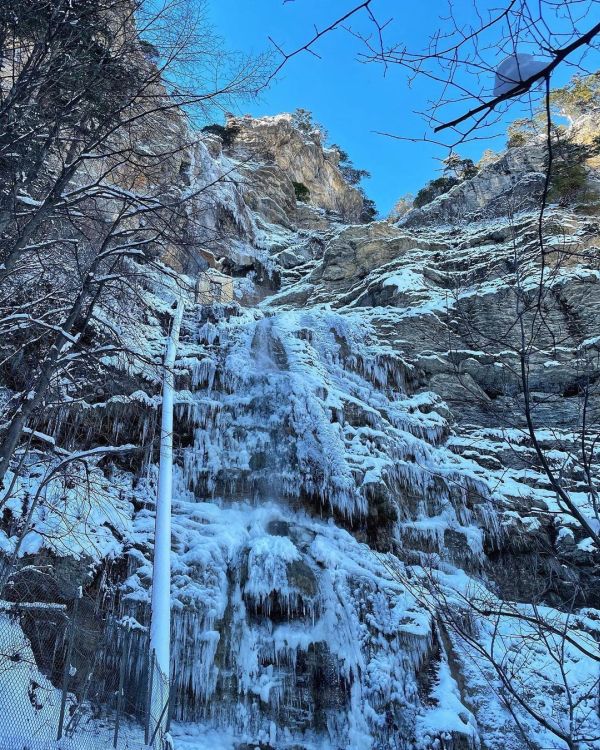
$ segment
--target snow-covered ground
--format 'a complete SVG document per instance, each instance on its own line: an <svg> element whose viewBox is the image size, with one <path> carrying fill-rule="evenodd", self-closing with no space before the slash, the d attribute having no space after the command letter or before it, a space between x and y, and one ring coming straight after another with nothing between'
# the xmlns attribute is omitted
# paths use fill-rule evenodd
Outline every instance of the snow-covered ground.
<svg viewBox="0 0 600 750"><path fill-rule="evenodd" d="M30 643L14 616L10 615L5 605L0 611L0 747L15 750L105 750L113 746L114 732L114 717L108 715L105 720L93 718L89 706L79 705L72 694L67 694L63 738L57 740L62 694L38 669ZM141 750L145 748L143 727L133 725L128 719L122 719L116 750ZM74 716L79 719L71 731L69 723Z"/></svg>

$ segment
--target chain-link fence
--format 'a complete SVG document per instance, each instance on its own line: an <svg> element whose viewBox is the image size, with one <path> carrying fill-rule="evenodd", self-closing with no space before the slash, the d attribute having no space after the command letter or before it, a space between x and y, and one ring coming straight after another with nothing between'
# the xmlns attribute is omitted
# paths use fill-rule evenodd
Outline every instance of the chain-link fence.
<svg viewBox="0 0 600 750"><path fill-rule="evenodd" d="M170 704L170 696L168 676L164 674L156 660L154 652L150 656L150 677L148 683L149 687L147 691L147 719L146 738L149 746L156 750L168 747L168 731Z"/></svg>
<svg viewBox="0 0 600 750"><path fill-rule="evenodd" d="M75 596L66 602L48 602L50 591L29 580L26 595L6 585L0 603L0 750L143 750L163 750L168 747L169 683L152 657L148 658L146 632L129 618L117 617L106 604L99 606L98 598L75 591Z"/></svg>

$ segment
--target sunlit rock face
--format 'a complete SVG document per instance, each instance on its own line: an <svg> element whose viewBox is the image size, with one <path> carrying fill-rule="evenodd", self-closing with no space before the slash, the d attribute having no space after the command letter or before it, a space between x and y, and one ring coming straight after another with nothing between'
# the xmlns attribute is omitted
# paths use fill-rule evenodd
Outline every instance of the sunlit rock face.
<svg viewBox="0 0 600 750"><path fill-rule="evenodd" d="M515 252L524 253L527 279L536 279L540 266L526 254L536 236L538 216L529 203L507 212L504 197L510 185L539 184L537 157L515 152L397 226L385 221L357 224L363 199L342 177L331 154L284 115L268 119L230 118L221 135L203 135L172 177L178 189L199 192L190 209L190 231L205 262L234 277L235 303L187 306L177 364L172 576L173 636L173 733L178 748L241 750L521 750L525 746L554 747L554 739L519 713L520 730L504 703L496 674L471 643L489 644L496 635L489 622L459 609L461 602L479 592L524 604L539 598L550 608L572 587L582 592L568 626L580 635L593 630L599 599L595 551L581 530L561 512L524 431L515 336ZM581 366L586 356L598 357L600 278L596 262L574 258L554 275L545 305L545 328L532 359L531 381L539 420L549 427L540 435L587 512L585 478L568 468ZM143 466L120 467L101 488L119 498L120 525L98 513L98 572L116 557L123 572L118 581L121 612L147 626L157 470L149 454ZM74 447L101 432L104 439L148 444L160 403L158 377L124 366L124 379L101 404L77 403L54 430ZM559 667L535 652L522 665L538 709L566 715L565 696L555 691ZM545 218L556 250L565 238L581 247L596 248L599 228L593 216L552 207ZM159 283L149 294L150 313L131 334L132 347L160 362L167 306ZM444 627L438 606L420 585L424 576L439 581L472 645ZM596 676L567 648L568 678L583 695ZM509 619L498 624L500 657L509 660L519 633ZM143 708L144 653L141 649L126 686ZM198 268L181 257L164 259L193 283ZM578 708L594 737L594 704L583 697ZM307 186L311 201L298 202L293 182ZM81 548L86 530L72 531ZM52 554L68 556L64 544Z"/></svg>
<svg viewBox="0 0 600 750"><path fill-rule="evenodd" d="M428 225L462 223L507 216L527 210L534 210L540 203L545 180L544 171L545 162L543 149L538 146L526 146L511 149L487 166L476 176L454 187L446 194L420 209L413 209L406 217L404 222L407 226L418 227Z"/></svg>
<svg viewBox="0 0 600 750"><path fill-rule="evenodd" d="M447 193L419 209L412 209L403 219L401 223L416 229L426 226L461 224L519 215L526 211L535 211L541 203L544 191L547 156L546 135L542 133L525 145L511 148L496 156L473 177L455 186ZM599 116L597 111L580 117L571 124L568 137L573 144L589 145L598 133L599 125ZM588 177L589 186L597 190L600 156L591 156L587 163L592 169Z"/></svg>
<svg viewBox="0 0 600 750"><path fill-rule="evenodd" d="M306 200L310 205L338 214L341 219L349 223L358 222L364 201L359 191L347 184L337 167L338 156L335 150L325 150L318 131L306 133L294 126L291 115L284 114L279 116L261 118L243 117L229 117L225 128L227 141L226 153L245 163L240 170L244 177L243 191L249 205L268 220L278 224L301 219L296 210L294 183L302 184L310 192Z"/></svg>
<svg viewBox="0 0 600 750"><path fill-rule="evenodd" d="M324 149L318 132L304 133L293 125L291 114L260 118L229 117L224 127L186 140L178 121L171 127L157 131L160 149L166 150L170 145L174 150L189 142L174 164L170 164L172 188L176 193L193 195L186 206L190 221L180 229L189 239L189 248L184 252L175 249L164 258L173 267L192 275L205 267L206 253L223 260L239 274L257 269L257 259L264 247L273 243L276 235L286 231L326 231L338 223L358 222L363 208L363 195L346 182L337 166L339 155L337 151ZM302 186L307 192L301 201L296 196L296 186Z"/></svg>

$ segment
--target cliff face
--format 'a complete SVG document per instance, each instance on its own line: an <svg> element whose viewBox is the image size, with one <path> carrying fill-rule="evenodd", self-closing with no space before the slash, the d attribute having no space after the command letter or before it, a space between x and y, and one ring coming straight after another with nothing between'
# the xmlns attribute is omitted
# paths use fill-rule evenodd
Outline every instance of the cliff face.
<svg viewBox="0 0 600 750"><path fill-rule="evenodd" d="M242 511L242 531L215 570L226 570L230 583L216 619L198 626L219 631L219 647L198 647L197 661L214 665L205 708L187 706L203 721L218 725L226 706L226 726L263 727L262 741L275 747L293 743L330 743L334 747L432 747L440 736L450 746L522 747L523 736L498 697L489 663L436 621L418 590L395 566L434 566L455 581L450 588L476 598L560 605L574 588L581 596L578 606L598 606L594 554L583 530L564 513L537 462L524 422L515 330L515 246L521 249L528 283L539 277L539 263L527 254L537 234L537 211L513 213L520 185L533 206L541 178L539 156L510 152L483 174L396 227L383 222L365 226L340 225L308 206L299 217L288 207L283 217L252 202L263 249L281 282L275 295L229 319L205 319L199 344L206 354L187 411L194 443L184 452L182 480L195 494L236 501L251 499L260 509ZM544 449L565 467L573 450L580 405L579 384L584 363L595 357L598 301L594 217L552 208L545 217L551 252L559 254L568 246L579 248L552 276L543 314L549 330L536 341L529 380ZM544 653L524 659L520 668L535 682L540 708L558 683ZM585 506L586 478L574 467L564 480ZM510 662L510 642L523 634L501 619L503 658ZM593 682L593 663L577 677L581 698ZM297 511L331 517L328 526L306 524ZM492 622L475 625L481 644L490 643ZM197 538L190 533L180 552L189 555ZM220 509L216 521L232 528L235 522ZM248 166L256 154L243 139ZM471 220L451 229L444 225L460 218ZM566 658L572 667L580 661L575 651ZM592 621L576 619L582 634ZM188 653L188 640L181 638L181 653ZM487 594L472 593L483 581Z"/></svg>
<svg viewBox="0 0 600 750"><path fill-rule="evenodd" d="M225 131L226 137L230 144L226 152L238 161L245 162L241 172L244 177L243 190L247 202L268 220L273 217L280 224L282 215L278 209L290 220L298 219L293 183L301 184L308 189L307 204L337 214L341 220L349 223L358 222L363 204L362 195L344 180L337 166L339 156L335 150L325 150L318 130L307 134L294 126L292 115L283 114L278 116L255 119L248 117L229 117Z"/></svg>
<svg viewBox="0 0 600 750"><path fill-rule="evenodd" d="M481 174L395 226L388 223L356 224L363 203L359 193L345 183L331 155L284 116L261 119L231 118L220 135L210 135L191 149L172 178L181 191L211 184L188 209L198 256L164 258L192 282L200 262L233 274L238 304L188 305L177 364L176 481L173 526L173 732L178 747L381 749L385 748L521 750L525 745L552 747L556 737L518 708L508 710L500 678L485 653L490 650L517 675L536 711L566 717L567 696L576 696L582 738L597 731L593 689L596 667L565 642L566 679L551 656L553 644L539 645L534 626L515 616L515 608L542 607L577 639L589 644L598 620L598 552L583 528L561 506L537 460L524 419L518 354L521 334L515 325L517 271L530 291L540 276L539 258L531 251L539 228L534 204L513 205L540 183L538 156L513 150ZM586 518L596 524L585 477L572 460L580 417L581 372L597 359L600 301L596 218L553 206L545 215L549 255L578 247L549 277L541 333L533 310L526 323L537 332L528 367L540 439ZM116 579L122 613L146 625L151 562L155 464L100 468L95 514L64 533L47 527L24 548L31 563L41 554L78 558L93 568L83 583L96 585L111 557L122 567ZM127 373L128 387L92 404L76 404L54 425L56 441L94 442L95 435L146 444L159 402L157 380L141 367ZM132 345L159 361L164 334L159 320L169 306L158 284L142 327L131 332ZM140 652L125 688L142 702L144 652ZM468 601L484 602L499 618L468 610ZM297 202L293 182L309 189L309 203ZM103 511L113 496L120 502L118 518ZM448 628L447 607L460 619L460 629ZM572 613L560 611L571 590L575 592ZM593 392L587 408L591 420L598 412ZM94 554L85 548L94 534Z"/></svg>

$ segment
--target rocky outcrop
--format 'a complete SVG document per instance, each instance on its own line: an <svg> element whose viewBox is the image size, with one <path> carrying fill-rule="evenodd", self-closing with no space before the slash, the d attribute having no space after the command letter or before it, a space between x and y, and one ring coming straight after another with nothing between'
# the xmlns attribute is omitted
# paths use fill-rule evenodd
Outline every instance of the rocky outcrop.
<svg viewBox="0 0 600 750"><path fill-rule="evenodd" d="M544 185L544 150L536 145L510 149L496 160L482 169L476 176L461 183L422 208L411 210L401 222L404 226L417 227L428 225L461 223L489 219L535 209L539 205Z"/></svg>
<svg viewBox="0 0 600 750"><path fill-rule="evenodd" d="M523 409L523 384L519 376L516 274L539 280L538 227L534 188L540 184L540 161L532 150L512 150L473 179L396 226L383 222L363 226L338 224L313 207L304 207L311 223L296 220L276 163L264 164L263 124L253 124L231 149L275 200L272 205L259 193L245 192L262 232L263 249L277 269L279 289L258 306L202 325L202 352L210 358L184 407L195 425L182 470L197 498L217 497L224 506L252 496L266 515L245 526L227 561L215 566L235 581L210 628L224 634L239 626L259 656L248 672L242 642L230 636L213 657L205 648L195 658L216 668L212 690L229 712L241 690L244 710L258 726L275 725L271 747L285 746L280 731L289 731L301 748L315 739L357 749L399 746L435 747L440 740L452 747L522 748L521 732L490 691L488 668L451 635L417 618L410 584L397 621L389 608L395 595L388 566L437 565L486 583L490 597L560 607L574 588L582 594L576 606L598 607L597 555L583 529L560 509L527 433ZM563 259L548 281L542 330L536 329L535 350L529 360L529 382L541 441L574 496L585 497L587 479L568 458L574 453L584 359L596 357L599 301L598 226L594 217L552 206L544 217L547 257ZM350 539L366 544L385 583L374 587ZM336 533L302 522L288 509L300 507L311 516L325 514ZM449 704L456 722L450 730L435 722L437 706ZM553 676L540 680L535 683L541 695L552 695ZM332 606L331 589L344 601L345 615ZM181 554L190 554L196 537L189 535ZM595 395L588 404L590 418L599 412ZM203 716L202 699L188 707ZM275 144L274 122L264 126ZM261 694L261 704L247 700L251 693ZM400 669L402 688L389 670ZM189 641L181 640L181 653L188 653Z"/></svg>
<svg viewBox="0 0 600 750"><path fill-rule="evenodd" d="M183 251L176 247L164 257L168 264L183 272L195 274L205 268L208 253L209 265L214 265L211 256L239 275L272 265L263 250L281 230L327 231L338 223L359 222L363 206L363 195L346 182L337 165L339 154L334 150L325 150L316 133L306 134L294 126L291 114L274 117L229 117L225 126L211 126L195 140L188 137L189 146L178 152L185 140L178 121L168 128L168 137L158 139L161 148L167 149L170 137L173 150L178 154L176 163L168 163L164 169L169 171L173 189L184 192L194 186L195 196L185 204L189 220L180 230L189 236L189 246ZM306 200L297 199L295 184L305 186L308 191Z"/></svg>
<svg viewBox="0 0 600 750"><path fill-rule="evenodd" d="M292 115L283 114L278 116L258 118L246 117L229 117L225 127L225 150L228 155L240 162L240 170L244 177L242 188L249 204L268 220L279 224L283 214L291 222L296 216L295 208L297 203L293 183L303 185L308 191L307 202L311 205L338 215L340 219L348 223L359 222L363 201L360 192L348 184L337 167L339 156L334 150L325 150L318 131L306 133L294 126Z"/></svg>
<svg viewBox="0 0 600 750"><path fill-rule="evenodd" d="M422 208L409 211L398 223L408 227L418 227L481 221L499 217L513 216L527 210L533 211L539 206L544 189L547 154L546 135L542 133L523 146L510 148L487 164L473 177L464 181ZM592 110L572 123L567 134L563 132L561 138L569 140L575 144L590 145L599 132L600 114L599 110ZM600 157L594 155L586 162L591 171L587 180L597 189L598 179L597 170L600 163ZM560 153L560 141L554 144L555 155Z"/></svg>

